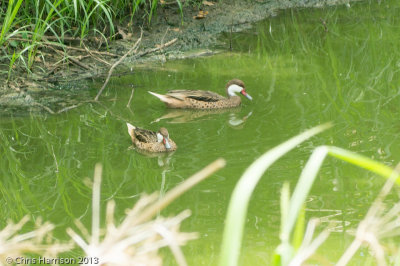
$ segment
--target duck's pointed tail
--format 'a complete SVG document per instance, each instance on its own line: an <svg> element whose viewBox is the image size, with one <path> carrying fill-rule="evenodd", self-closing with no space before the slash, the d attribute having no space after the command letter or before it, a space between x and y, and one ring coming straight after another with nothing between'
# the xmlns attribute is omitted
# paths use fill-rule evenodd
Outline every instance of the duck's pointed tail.
<svg viewBox="0 0 400 266"><path fill-rule="evenodd" d="M134 131L136 128L136 127L129 123L126 123L128 128L128 132L131 137L131 138L133 142L135 138L134 135Z"/></svg>
<svg viewBox="0 0 400 266"><path fill-rule="evenodd" d="M148 91L149 93L158 98L163 102L165 103L169 103L171 102L171 98L168 96L156 93L149 91Z"/></svg>

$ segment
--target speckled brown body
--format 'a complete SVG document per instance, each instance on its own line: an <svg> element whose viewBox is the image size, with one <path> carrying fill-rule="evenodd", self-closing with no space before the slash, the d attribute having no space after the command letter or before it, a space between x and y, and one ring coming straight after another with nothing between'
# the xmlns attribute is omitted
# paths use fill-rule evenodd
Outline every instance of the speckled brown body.
<svg viewBox="0 0 400 266"><path fill-rule="evenodd" d="M172 139L168 138L168 141L170 145L170 149L166 149L165 145L161 142L158 142L157 136L157 132L151 131L152 130L141 129L133 126L127 123L128 127L128 132L131 137L132 143L139 149L144 151L153 152L165 152L176 151L177 147L176 143ZM159 132L163 135L168 135L168 131L164 128L161 128Z"/></svg>
<svg viewBox="0 0 400 266"><path fill-rule="evenodd" d="M182 102L176 103L166 103L167 107L172 108L189 109L215 109L230 108L239 106L241 104L241 100L239 96L231 96L233 97L220 99L217 101L202 101L190 98L185 98Z"/></svg>
<svg viewBox="0 0 400 266"><path fill-rule="evenodd" d="M167 150L164 145L163 143L155 142L147 143L136 140L134 142L135 145L138 149L147 151L152 152L166 152L175 151L177 148L177 146L175 142L170 139L169 138L169 142L171 146L171 148Z"/></svg>
<svg viewBox="0 0 400 266"><path fill-rule="evenodd" d="M228 98L222 96L216 93L210 91L192 90L173 90L164 95L159 95L164 98L162 100L168 108L189 109L216 109L238 107L241 103L241 98L238 96L232 96Z"/></svg>
<svg viewBox="0 0 400 266"><path fill-rule="evenodd" d="M169 108L188 109L217 109L237 107L241 104L241 98L237 94L238 92L250 100L252 100L251 96L246 93L244 82L238 79L231 79L226 85L226 90L228 97L224 97L216 93L210 91L196 90L173 90L169 91L164 95L156 93L149 91L149 93L155 96L165 103Z"/></svg>

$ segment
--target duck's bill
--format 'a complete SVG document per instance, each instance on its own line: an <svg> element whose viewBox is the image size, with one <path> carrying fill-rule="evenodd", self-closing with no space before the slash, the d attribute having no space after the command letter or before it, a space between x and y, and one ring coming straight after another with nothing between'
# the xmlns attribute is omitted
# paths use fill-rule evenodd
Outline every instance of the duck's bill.
<svg viewBox="0 0 400 266"><path fill-rule="evenodd" d="M250 100L252 100L252 97L248 94L246 92L245 97L248 98Z"/></svg>
<svg viewBox="0 0 400 266"><path fill-rule="evenodd" d="M252 100L252 97L243 89L240 93L250 100Z"/></svg>
<svg viewBox="0 0 400 266"><path fill-rule="evenodd" d="M171 147L171 146L168 140L169 139L164 138L163 141L164 145L167 150L172 148Z"/></svg>

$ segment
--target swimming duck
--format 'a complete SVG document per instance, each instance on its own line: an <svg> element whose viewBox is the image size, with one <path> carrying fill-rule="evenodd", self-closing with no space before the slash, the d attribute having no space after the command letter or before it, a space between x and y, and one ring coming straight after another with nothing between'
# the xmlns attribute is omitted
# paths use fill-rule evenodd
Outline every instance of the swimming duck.
<svg viewBox="0 0 400 266"><path fill-rule="evenodd" d="M169 138L169 134L167 128L161 127L159 131L155 132L150 130L142 129L134 126L127 122L128 132L131 137L133 143L138 149L147 151L152 152L163 152L176 151L177 147L176 143L171 139Z"/></svg>
<svg viewBox="0 0 400 266"><path fill-rule="evenodd" d="M241 98L235 94L240 93L252 101L252 97L246 92L244 82L238 79L234 79L229 81L226 85L226 90L228 98L222 96L216 93L210 91L196 90L174 90L168 91L168 93L164 95L159 94L149 91L149 93L155 96L165 103L169 108L176 108L207 109L227 108L236 107L241 104Z"/></svg>

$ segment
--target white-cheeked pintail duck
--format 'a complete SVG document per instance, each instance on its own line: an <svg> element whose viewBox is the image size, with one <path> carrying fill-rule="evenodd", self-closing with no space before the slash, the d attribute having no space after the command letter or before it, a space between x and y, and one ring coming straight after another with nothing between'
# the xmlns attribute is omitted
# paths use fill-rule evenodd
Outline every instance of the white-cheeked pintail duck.
<svg viewBox="0 0 400 266"><path fill-rule="evenodd" d="M188 108L193 109L212 109L238 107L241 103L241 98L236 94L239 93L251 100L252 98L246 91L244 82L238 79L234 79L229 81L226 85L226 90L228 97L224 97L216 93L210 91L196 90L174 90L168 91L168 93L164 95L159 94L149 91L149 93L157 97L163 102L170 108L180 108L184 109Z"/></svg>
<svg viewBox="0 0 400 266"><path fill-rule="evenodd" d="M166 128L162 127L160 129L157 133L153 131L139 128L134 126L127 122L128 132L131 137L133 143L138 149L151 152L163 152L176 151L177 147L176 143L171 139L169 138L169 134Z"/></svg>

